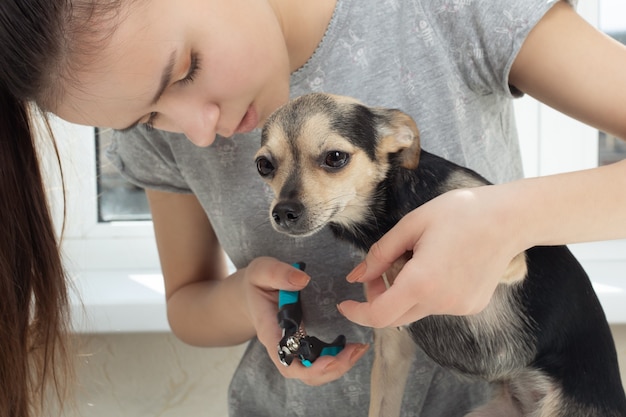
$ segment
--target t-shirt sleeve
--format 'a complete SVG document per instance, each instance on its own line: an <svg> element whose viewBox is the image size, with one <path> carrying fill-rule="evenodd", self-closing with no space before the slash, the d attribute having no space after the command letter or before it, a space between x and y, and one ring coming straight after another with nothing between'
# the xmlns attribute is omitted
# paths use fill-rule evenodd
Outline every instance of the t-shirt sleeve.
<svg viewBox="0 0 626 417"><path fill-rule="evenodd" d="M173 140L187 140L176 135L156 130L150 130L140 125L128 131L114 131L111 144L105 153L107 157L126 180L142 188L147 188L170 192L183 193L191 193L183 174L178 167L174 153L169 142Z"/></svg>
<svg viewBox="0 0 626 417"><path fill-rule="evenodd" d="M509 96L517 96L518 92L511 88L508 81L511 67L522 45L530 32L546 13L559 0L463 0L441 2L441 7L430 7L428 11L429 19L436 35L444 45L451 45L449 52L452 64L458 66L458 72L471 89L479 93L499 93ZM576 0L572 0L569 4L576 5Z"/></svg>

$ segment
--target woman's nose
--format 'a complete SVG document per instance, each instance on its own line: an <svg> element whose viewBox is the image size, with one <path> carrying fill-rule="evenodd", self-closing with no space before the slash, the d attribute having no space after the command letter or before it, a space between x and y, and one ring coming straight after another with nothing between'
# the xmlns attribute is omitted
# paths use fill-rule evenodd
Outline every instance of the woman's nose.
<svg viewBox="0 0 626 417"><path fill-rule="evenodd" d="M193 143L197 146L204 147L211 145L214 141L217 133L217 127L220 116L220 109L216 104L208 103L199 108L196 106L187 106L182 103L177 103L171 107L167 119L172 128L167 130L177 131L182 133Z"/></svg>

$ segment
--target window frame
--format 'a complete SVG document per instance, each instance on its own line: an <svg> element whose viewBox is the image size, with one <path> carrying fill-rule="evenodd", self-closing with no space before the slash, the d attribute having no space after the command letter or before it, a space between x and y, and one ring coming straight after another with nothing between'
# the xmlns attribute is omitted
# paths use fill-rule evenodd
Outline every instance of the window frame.
<svg viewBox="0 0 626 417"><path fill-rule="evenodd" d="M95 136L95 128L73 125L54 117L52 125L54 134L58 141L59 150L62 157L62 164L67 195L66 208L67 213L63 244L69 263L81 271L88 270L119 270L138 269L159 270L159 263L153 228L151 221L133 221L99 222L98 215L97 154Z"/></svg>

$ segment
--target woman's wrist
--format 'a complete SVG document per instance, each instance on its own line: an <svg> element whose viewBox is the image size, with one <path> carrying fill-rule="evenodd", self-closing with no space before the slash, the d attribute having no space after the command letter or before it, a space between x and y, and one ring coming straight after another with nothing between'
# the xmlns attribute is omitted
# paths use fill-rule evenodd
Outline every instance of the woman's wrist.
<svg viewBox="0 0 626 417"><path fill-rule="evenodd" d="M255 335L254 328L247 312L243 273L239 271L229 277L219 280L204 280L192 283L182 288L168 300L167 305L168 319L172 330L177 337L190 345L207 347L236 345L250 339Z"/></svg>
<svg viewBox="0 0 626 417"><path fill-rule="evenodd" d="M533 246L567 244L592 241L617 239L626 237L626 161L611 165L587 170L521 180L493 187L496 211L517 247L523 250Z"/></svg>

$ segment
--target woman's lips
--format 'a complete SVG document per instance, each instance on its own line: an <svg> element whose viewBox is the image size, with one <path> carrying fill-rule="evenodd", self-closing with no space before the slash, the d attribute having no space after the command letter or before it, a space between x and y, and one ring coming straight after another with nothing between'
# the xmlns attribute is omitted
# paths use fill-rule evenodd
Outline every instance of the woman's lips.
<svg viewBox="0 0 626 417"><path fill-rule="evenodd" d="M259 122L259 117L257 112L251 104L244 116L234 133L246 133L251 131L255 129Z"/></svg>

